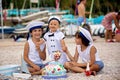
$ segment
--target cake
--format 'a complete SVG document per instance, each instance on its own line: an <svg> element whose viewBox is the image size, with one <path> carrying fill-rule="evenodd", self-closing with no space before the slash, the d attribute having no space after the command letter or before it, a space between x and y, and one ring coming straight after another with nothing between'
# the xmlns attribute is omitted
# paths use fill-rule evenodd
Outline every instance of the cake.
<svg viewBox="0 0 120 80"><path fill-rule="evenodd" d="M62 64L61 64L57 61L52 61L48 63L43 69L42 75L44 75L41 77L49 79L51 78L55 78L53 79L58 78L66 78L67 77L66 74L66 70L63 66Z"/></svg>

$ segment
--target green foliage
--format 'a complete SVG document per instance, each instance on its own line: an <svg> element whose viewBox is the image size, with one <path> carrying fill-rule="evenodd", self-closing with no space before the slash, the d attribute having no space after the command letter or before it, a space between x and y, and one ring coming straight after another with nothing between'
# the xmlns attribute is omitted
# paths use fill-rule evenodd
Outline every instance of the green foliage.
<svg viewBox="0 0 120 80"><path fill-rule="evenodd" d="M105 14L112 11L116 11L120 10L119 0L94 0L93 11L92 16L100 15ZM76 0L60 0L60 9L63 10L67 9L70 10L71 13L74 14L76 4ZM14 8L16 8L21 9L23 5L24 0L2 0L3 8L5 9L10 8L10 2L13 2L14 6ZM55 7L55 0L39 0L39 7ZM87 0L86 11L90 11L91 3L92 0ZM26 0L25 8L30 8L30 0Z"/></svg>

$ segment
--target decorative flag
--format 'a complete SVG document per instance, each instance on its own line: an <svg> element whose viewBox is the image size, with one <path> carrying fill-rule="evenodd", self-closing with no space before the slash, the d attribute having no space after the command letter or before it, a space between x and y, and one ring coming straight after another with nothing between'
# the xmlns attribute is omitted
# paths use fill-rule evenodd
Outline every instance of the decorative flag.
<svg viewBox="0 0 120 80"><path fill-rule="evenodd" d="M31 3L38 3L38 0L30 0Z"/></svg>
<svg viewBox="0 0 120 80"><path fill-rule="evenodd" d="M5 10L3 10L3 20L6 21L7 17L7 11Z"/></svg>
<svg viewBox="0 0 120 80"><path fill-rule="evenodd" d="M60 0L56 0L56 11L59 11L59 4Z"/></svg>

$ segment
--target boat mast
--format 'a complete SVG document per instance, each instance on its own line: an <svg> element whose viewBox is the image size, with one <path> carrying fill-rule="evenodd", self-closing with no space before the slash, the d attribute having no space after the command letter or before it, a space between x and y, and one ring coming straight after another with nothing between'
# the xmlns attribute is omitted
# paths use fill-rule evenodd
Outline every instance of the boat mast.
<svg viewBox="0 0 120 80"><path fill-rule="evenodd" d="M24 0L24 2L22 8L23 9L24 9L26 2L26 0Z"/></svg>
<svg viewBox="0 0 120 80"><path fill-rule="evenodd" d="M89 19L91 19L91 18L93 7L94 0L92 0L90 11Z"/></svg>

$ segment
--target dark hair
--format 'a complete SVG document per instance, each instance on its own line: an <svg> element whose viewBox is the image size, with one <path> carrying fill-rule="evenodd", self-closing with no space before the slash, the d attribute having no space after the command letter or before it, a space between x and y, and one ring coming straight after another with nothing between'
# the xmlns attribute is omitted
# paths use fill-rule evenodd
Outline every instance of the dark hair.
<svg viewBox="0 0 120 80"><path fill-rule="evenodd" d="M81 38L82 42L85 46L88 46L90 42L91 41L86 40L80 33L80 31L77 31L75 34L76 39L77 38Z"/></svg>
<svg viewBox="0 0 120 80"><path fill-rule="evenodd" d="M118 23L120 19L119 15L120 17L120 11L118 11L117 14L116 19L117 17Z"/></svg>
<svg viewBox="0 0 120 80"><path fill-rule="evenodd" d="M85 23L85 24L82 25L82 27L90 32L91 35L91 30L90 25Z"/></svg>
<svg viewBox="0 0 120 80"><path fill-rule="evenodd" d="M51 20L57 20L60 25L60 21L56 18L53 18L49 20L48 24L48 26Z"/></svg>
<svg viewBox="0 0 120 80"><path fill-rule="evenodd" d="M46 32L47 33L49 31L49 27L47 26L43 32L43 35L41 36L44 36Z"/></svg>

